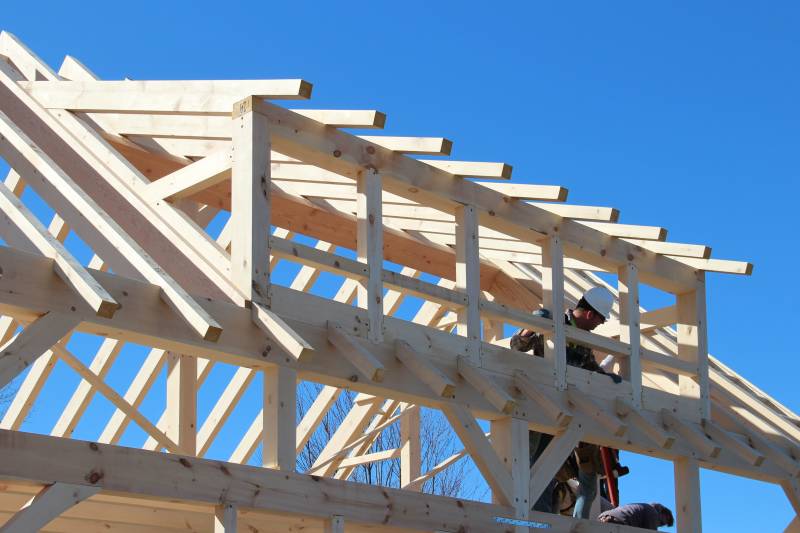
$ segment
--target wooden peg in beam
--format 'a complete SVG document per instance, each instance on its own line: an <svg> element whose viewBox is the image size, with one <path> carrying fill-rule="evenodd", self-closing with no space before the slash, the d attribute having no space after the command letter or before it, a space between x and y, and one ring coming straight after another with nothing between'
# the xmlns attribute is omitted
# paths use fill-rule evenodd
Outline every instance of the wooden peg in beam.
<svg viewBox="0 0 800 533"><path fill-rule="evenodd" d="M282 318L264 306L253 300L251 309L253 322L270 338L279 344L281 348L297 360L308 361L313 353L314 348L287 324L283 320Z"/></svg>
<svg viewBox="0 0 800 533"><path fill-rule="evenodd" d="M455 390L455 384L433 364L415 350L406 342L398 339L395 344L395 355L415 376L427 385L436 394L443 397L453 397Z"/></svg>
<svg viewBox="0 0 800 533"><path fill-rule="evenodd" d="M503 413L508 414L512 413L517 407L517 402L493 380L476 367L469 362L464 356L458 358L458 370L460 375L471 385L481 393L487 401Z"/></svg>
<svg viewBox="0 0 800 533"><path fill-rule="evenodd" d="M621 437L627 432L628 426L617 417L607 411L583 393L573 387L567 390L567 396L569 403L581 411L589 418L595 420L600 424L608 429L614 436Z"/></svg>
<svg viewBox="0 0 800 533"><path fill-rule="evenodd" d="M618 397L615 401L615 410L617 415L621 418L635 426L644 433L654 442L663 449L670 449L675 442L675 438L667 433L656 424L652 423L646 418L636 409L626 401Z"/></svg>
<svg viewBox="0 0 800 533"><path fill-rule="evenodd" d="M716 458L720 453L722 448L700 431L678 419L673 413L666 409L661 409L661 415L664 426L674 431L689 442L695 448L704 455L711 458Z"/></svg>
<svg viewBox="0 0 800 533"><path fill-rule="evenodd" d="M741 441L713 422L707 419L702 419L702 425L705 433L712 439L725 446L725 448L732 451L751 464L755 466L759 466L763 463L765 456L754 449L744 442Z"/></svg>
<svg viewBox="0 0 800 533"><path fill-rule="evenodd" d="M343 355L366 377L371 381L376 382L382 382L384 377L385 369L382 363L371 353L358 343L356 339L346 334L341 326L335 323L328 321L328 341L336 347L339 352Z"/></svg>
<svg viewBox="0 0 800 533"><path fill-rule="evenodd" d="M516 371L514 374L514 384L517 389L544 411L561 426L566 426L572 421L573 415L571 411L550 398L547 394L541 391L539 386L535 383L522 371Z"/></svg>

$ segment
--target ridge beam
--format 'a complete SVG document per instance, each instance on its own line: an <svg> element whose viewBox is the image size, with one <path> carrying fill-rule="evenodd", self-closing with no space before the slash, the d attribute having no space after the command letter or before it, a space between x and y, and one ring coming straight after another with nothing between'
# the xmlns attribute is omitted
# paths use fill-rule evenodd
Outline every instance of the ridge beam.
<svg viewBox="0 0 800 533"><path fill-rule="evenodd" d="M704 455L714 459L721 453L722 448L702 432L694 427L685 423L676 417L668 409L661 409L661 415L662 423L683 438Z"/></svg>
<svg viewBox="0 0 800 533"><path fill-rule="evenodd" d="M459 356L457 364L459 374L483 396L489 402L504 414L510 414L516 410L517 406L517 402L497 383L491 378L484 374L484 372L474 365L464 356Z"/></svg>
<svg viewBox="0 0 800 533"><path fill-rule="evenodd" d="M101 491L100 487L60 483L56 483L46 486L30 500L0 528L0 533L29 533L33 531L38 531L67 510Z"/></svg>
<svg viewBox="0 0 800 533"><path fill-rule="evenodd" d="M106 318L112 317L120 305L92 276L74 257L55 236L48 231L35 216L10 189L0 182L0 233L9 244L26 250L39 253L54 260L54 269L58 276L79 295L98 316Z"/></svg>
<svg viewBox="0 0 800 533"><path fill-rule="evenodd" d="M446 397L454 397L456 384L443 373L427 358L420 354L409 344L402 340L395 341L395 355L419 380L427 385L435 395Z"/></svg>
<svg viewBox="0 0 800 533"><path fill-rule="evenodd" d="M357 339L346 334L343 329L339 324L329 321L328 324L328 341L364 376L369 380L375 382L382 382L384 377L385 369L384 365L370 352L359 343Z"/></svg>
<svg viewBox="0 0 800 533"><path fill-rule="evenodd" d="M30 323L17 335L0 348L0 388L6 385L48 350L52 348L81 322L80 316L52 311L41 316Z"/></svg>

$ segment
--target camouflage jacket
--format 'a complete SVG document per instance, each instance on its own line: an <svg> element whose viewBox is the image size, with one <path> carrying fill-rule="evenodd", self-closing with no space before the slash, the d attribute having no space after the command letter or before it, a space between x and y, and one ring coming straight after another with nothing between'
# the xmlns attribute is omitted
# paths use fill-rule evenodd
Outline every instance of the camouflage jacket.
<svg viewBox="0 0 800 533"><path fill-rule="evenodd" d="M566 350L566 354L567 364L585 369L586 370L605 373L596 361L590 348L570 342L567 343ZM510 347L515 350L525 352L533 350L533 354L540 357L544 356L544 336L535 332L526 336L521 335L523 330L519 329L512 337L510 343ZM550 319L552 314L546 309L539 309L532 314L535 316ZM571 322L570 312L565 314L565 323L569 325Z"/></svg>

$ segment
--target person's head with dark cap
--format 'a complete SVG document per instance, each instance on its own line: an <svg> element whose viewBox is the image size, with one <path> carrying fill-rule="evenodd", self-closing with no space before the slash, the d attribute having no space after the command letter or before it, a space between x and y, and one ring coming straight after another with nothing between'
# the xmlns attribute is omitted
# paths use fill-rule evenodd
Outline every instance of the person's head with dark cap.
<svg viewBox="0 0 800 533"><path fill-rule="evenodd" d="M674 520L673 515L670 509L658 503L653 503L652 505L659 513L661 524L662 525L670 527L674 525Z"/></svg>

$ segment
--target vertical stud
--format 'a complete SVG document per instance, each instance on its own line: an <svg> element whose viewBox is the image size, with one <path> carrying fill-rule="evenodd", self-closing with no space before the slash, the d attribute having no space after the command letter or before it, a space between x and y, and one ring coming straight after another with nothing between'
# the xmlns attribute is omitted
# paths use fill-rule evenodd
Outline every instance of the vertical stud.
<svg viewBox="0 0 800 533"><path fill-rule="evenodd" d="M697 373L695 377L680 375L679 379L680 395L697 400L699 404L698 413L699 418L710 418L709 376L706 313L705 274L699 271L695 290L676 296L678 347L678 358L697 365Z"/></svg>
<svg viewBox="0 0 800 533"><path fill-rule="evenodd" d="M296 371L285 367L272 366L263 370L264 378L263 391L264 395L263 420L263 445L262 462L264 467L282 470L294 471L296 466Z"/></svg>
<svg viewBox="0 0 800 533"><path fill-rule="evenodd" d="M519 520L528 520L531 507L530 498L530 474L529 433L527 421L511 417L505 417L491 421L491 442L492 446L512 477L512 504L515 510L515 518ZM527 526L515 526L515 533L527 533ZM498 499L494 498L494 503L501 503Z"/></svg>
<svg viewBox="0 0 800 533"><path fill-rule="evenodd" d="M630 345L630 357L623 363L624 375L631 383L633 395L633 403L635 407L640 408L642 399L642 376L640 350L641 339L640 334L640 319L639 296L638 269L633 263L629 262L618 269L619 316L620 326L620 340Z"/></svg>
<svg viewBox="0 0 800 533"><path fill-rule="evenodd" d="M702 533L699 468L697 460L682 458L674 461L675 491L676 513L676 529L678 533Z"/></svg>
<svg viewBox="0 0 800 533"><path fill-rule="evenodd" d="M215 512L214 525L215 523L214 533L237 533L237 524L238 514L236 506L229 504L222 504L215 507Z"/></svg>
<svg viewBox="0 0 800 533"><path fill-rule="evenodd" d="M267 117L254 110L254 97L249 97L234 105L232 138L233 154L231 189L231 279L247 300L269 305L269 270L270 194L270 143Z"/></svg>
<svg viewBox="0 0 800 533"><path fill-rule="evenodd" d="M167 421L166 434L186 455L196 455L196 424L197 420L196 405L197 359L192 356L169 352L167 360L167 378L166 411Z"/></svg>
<svg viewBox="0 0 800 533"><path fill-rule="evenodd" d="M401 455L400 460L401 467L400 486L407 489L410 482L417 478L421 475L421 452L420 429L420 409L414 409L401 418ZM421 490L422 486L418 485L416 487L409 489L417 492ZM407 404L406 409L414 406L411 404Z"/></svg>
<svg viewBox="0 0 800 533"><path fill-rule="evenodd" d="M456 233L456 289L466 294L467 300L467 305L459 309L457 315L457 334L467 337L467 356L476 365L480 365L480 337L481 333L480 312L480 274L479 251L478 216L474 206L465 205L458 207L455 211Z"/></svg>
<svg viewBox="0 0 800 533"><path fill-rule="evenodd" d="M545 344L545 358L549 360L553 366L554 380L556 387L561 390L566 389L566 341L564 320L562 316L565 310L564 293L564 264L563 249L560 237L555 234L541 241L542 253L542 295L543 307L552 313L554 329L551 341Z"/></svg>
<svg viewBox="0 0 800 533"><path fill-rule="evenodd" d="M367 265L367 276L358 283L358 306L368 311L368 339L377 343L383 340L383 286L382 281L383 259L382 193L382 179L380 174L374 171L368 170L359 173L357 179L357 255L358 261Z"/></svg>

